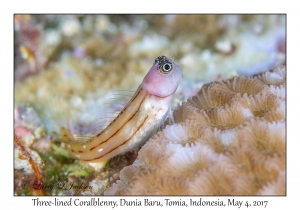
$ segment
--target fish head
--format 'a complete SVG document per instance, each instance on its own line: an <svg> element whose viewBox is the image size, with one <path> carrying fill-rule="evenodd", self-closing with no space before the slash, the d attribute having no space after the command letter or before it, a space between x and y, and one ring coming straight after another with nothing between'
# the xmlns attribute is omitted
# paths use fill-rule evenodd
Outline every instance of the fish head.
<svg viewBox="0 0 300 210"><path fill-rule="evenodd" d="M161 98L163 98L174 94L178 86L182 79L182 71L181 67L174 62L174 60L165 56L159 56L159 57L155 59L154 63L145 77L141 85L141 87L147 91L151 94Z"/></svg>

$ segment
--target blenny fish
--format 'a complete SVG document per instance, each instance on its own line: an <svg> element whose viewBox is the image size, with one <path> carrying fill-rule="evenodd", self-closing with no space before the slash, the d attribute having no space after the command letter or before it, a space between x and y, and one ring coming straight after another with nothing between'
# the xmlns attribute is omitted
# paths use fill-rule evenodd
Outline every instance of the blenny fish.
<svg viewBox="0 0 300 210"><path fill-rule="evenodd" d="M65 144L70 152L79 160L90 162L100 162L108 160L113 157L131 150L143 144L159 126L165 119L171 107L174 94L183 76L181 67L174 62L174 60L165 56L160 56L156 58L154 63L134 94L114 120L98 134L83 142L69 141ZM65 137L70 136L63 130L61 130Z"/></svg>

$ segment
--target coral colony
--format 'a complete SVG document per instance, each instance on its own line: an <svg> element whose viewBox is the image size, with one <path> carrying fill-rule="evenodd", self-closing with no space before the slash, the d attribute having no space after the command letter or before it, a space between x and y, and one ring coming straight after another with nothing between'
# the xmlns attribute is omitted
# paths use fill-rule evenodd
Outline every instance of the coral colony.
<svg viewBox="0 0 300 210"><path fill-rule="evenodd" d="M14 105L14 195L285 195L286 174L285 111L286 72L285 65L285 15L15 15L14 20L15 41L14 46L15 80ZM192 199L190 205L203 205L203 200ZM174 205L174 200L165 201L162 205ZM177 200L178 205L186 206L186 202ZM158 206L163 203L153 203L149 200L148 204ZM81 206L80 199L71 201ZM63 201L57 199L57 203L63 205ZM140 205L134 199L132 205ZM130 201L123 199L124 206ZM36 203L40 204L41 200L36 198Z"/></svg>
<svg viewBox="0 0 300 210"><path fill-rule="evenodd" d="M167 127L162 131L153 136L141 149L135 162L130 166L124 168L120 173L120 180L105 192L106 195L198 195L242 195L285 194L285 67L279 67L274 70L251 77L245 77L241 76L219 82L214 82L204 85L200 91L176 110L174 114L175 124Z"/></svg>

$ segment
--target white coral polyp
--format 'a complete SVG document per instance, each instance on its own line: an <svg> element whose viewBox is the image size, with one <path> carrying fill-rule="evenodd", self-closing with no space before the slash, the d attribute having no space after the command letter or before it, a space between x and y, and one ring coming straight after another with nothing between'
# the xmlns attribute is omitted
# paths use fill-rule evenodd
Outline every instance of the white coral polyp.
<svg viewBox="0 0 300 210"><path fill-rule="evenodd" d="M240 112L244 117L245 119L249 117L253 117L253 115L252 111L248 108L243 108L239 111L242 111Z"/></svg>
<svg viewBox="0 0 300 210"><path fill-rule="evenodd" d="M269 91L273 94L281 98L282 99L286 99L286 93L285 95L286 89L283 85L279 86L273 86L273 85L269 87Z"/></svg>
<svg viewBox="0 0 300 210"><path fill-rule="evenodd" d="M275 67L274 72L275 72L281 76L282 78L286 78L286 70L285 66L280 66L276 68Z"/></svg>
<svg viewBox="0 0 300 210"><path fill-rule="evenodd" d="M279 121L281 122L269 123L268 122L268 127L270 135L270 139L276 139L278 141L280 140L285 141L285 121Z"/></svg>
<svg viewBox="0 0 300 210"><path fill-rule="evenodd" d="M216 128L214 129L214 133L218 138L223 145L227 146L231 144L235 141L237 137L236 133L237 131L233 129L231 130L227 130L223 131L219 130Z"/></svg>
<svg viewBox="0 0 300 210"><path fill-rule="evenodd" d="M163 131L165 136L168 141L175 143L180 143L184 142L188 140L188 134L186 130L183 126L179 124L177 124L170 126L166 126L166 127Z"/></svg>
<svg viewBox="0 0 300 210"><path fill-rule="evenodd" d="M173 166L173 167L178 169L183 170L187 168L195 163L200 162L205 162L207 163L217 161L215 160L219 157L218 156L211 148L198 142L196 142L191 144L183 146L184 145L176 144L170 144L166 145L166 149L165 152L168 156L169 154L168 162L169 166Z"/></svg>
<svg viewBox="0 0 300 210"><path fill-rule="evenodd" d="M263 75L262 76L262 81L265 83L272 85L274 85L282 83L285 78L280 75L279 73L275 72L267 72Z"/></svg>

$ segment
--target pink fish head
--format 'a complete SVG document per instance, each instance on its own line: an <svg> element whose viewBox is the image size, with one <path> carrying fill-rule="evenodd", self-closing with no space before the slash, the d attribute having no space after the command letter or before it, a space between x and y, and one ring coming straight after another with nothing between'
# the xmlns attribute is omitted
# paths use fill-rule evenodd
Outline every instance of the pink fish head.
<svg viewBox="0 0 300 210"><path fill-rule="evenodd" d="M174 94L179 84L182 79L182 70L180 66L175 63L172 59L165 56L159 56L159 57L155 59L155 61L153 65L145 77L141 85L143 89L147 90L150 94L163 98Z"/></svg>

